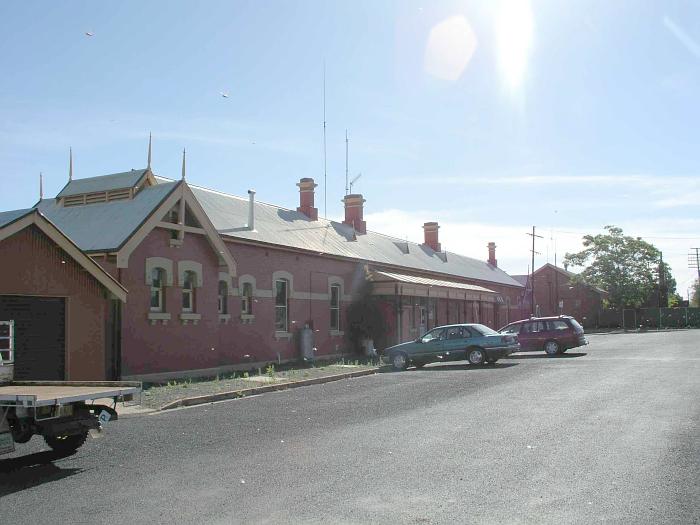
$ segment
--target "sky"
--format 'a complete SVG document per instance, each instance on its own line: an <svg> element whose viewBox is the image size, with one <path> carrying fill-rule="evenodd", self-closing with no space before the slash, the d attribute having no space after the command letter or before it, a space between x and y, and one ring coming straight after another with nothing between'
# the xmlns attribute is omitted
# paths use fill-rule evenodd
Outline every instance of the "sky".
<svg viewBox="0 0 700 525"><path fill-rule="evenodd" d="M145 167L149 132L153 134L153 171L160 176L179 178L182 150L186 147L188 183L239 195L255 188L259 200L295 209L298 204L298 179L312 176L319 185L315 200L321 216L342 219L345 188L345 134L347 129L350 179L360 175L352 190L365 196L367 229L422 243L422 223L438 220L443 249L486 260L488 241L496 242L499 265L511 274L525 274L529 269L532 225L538 228L536 267L582 249L581 236L601 232L605 225L620 225L626 234L643 237L663 251L683 296L697 274L687 266L689 249L700 245L700 133L700 3L687 1L532 0L454 1L425 0L140 2L8 1L0 3L0 211L32 206L39 196L39 172L44 174L44 196L55 196L68 179L68 150L72 146L76 179ZM324 69L327 155L325 186L323 135Z"/></svg>

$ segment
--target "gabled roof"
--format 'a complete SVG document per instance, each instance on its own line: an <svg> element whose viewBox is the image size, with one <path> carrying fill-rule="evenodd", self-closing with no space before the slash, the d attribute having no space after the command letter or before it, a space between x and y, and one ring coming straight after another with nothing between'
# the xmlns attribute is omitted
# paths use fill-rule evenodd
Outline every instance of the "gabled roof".
<svg viewBox="0 0 700 525"><path fill-rule="evenodd" d="M551 264L550 263L546 263L538 269L533 273L538 274L546 269L550 269L555 271L566 277L567 279L571 279L579 275L567 270ZM608 292L591 284L583 283L587 286L592 289L604 294Z"/></svg>
<svg viewBox="0 0 700 525"><path fill-rule="evenodd" d="M35 206L39 211L62 230L80 249L88 252L115 251L123 244L170 194L179 183L175 181L145 187L131 199L69 207L64 207L59 204L57 199L43 199ZM137 172L143 174L145 169Z"/></svg>
<svg viewBox="0 0 700 525"><path fill-rule="evenodd" d="M127 290L99 265L88 256L77 246L54 224L36 209L28 209L24 210L17 210L0 214L0 241L30 226L35 225L84 269L90 274L114 297L125 303L127 295ZM4 220L4 216L8 216L15 215L14 220Z"/></svg>
<svg viewBox="0 0 700 525"><path fill-rule="evenodd" d="M251 231L247 227L249 199L234 196L195 186L188 185L218 231L223 236L247 241L264 243L369 262L381 265L399 267L425 272L506 285L520 288L522 285L500 269L483 261L452 253L436 252L429 247L369 231L365 234L356 234L351 226L324 219L313 221L300 212L256 201L255 206L255 229ZM155 178L159 183L169 179Z"/></svg>
<svg viewBox="0 0 700 525"><path fill-rule="evenodd" d="M146 173L148 169L141 169L125 172L80 179L70 180L57 196L59 198L75 195L85 194L134 187Z"/></svg>
<svg viewBox="0 0 700 525"><path fill-rule="evenodd" d="M27 209L23 209L0 212L0 228L5 226L11 223L29 213L33 211L32 207Z"/></svg>

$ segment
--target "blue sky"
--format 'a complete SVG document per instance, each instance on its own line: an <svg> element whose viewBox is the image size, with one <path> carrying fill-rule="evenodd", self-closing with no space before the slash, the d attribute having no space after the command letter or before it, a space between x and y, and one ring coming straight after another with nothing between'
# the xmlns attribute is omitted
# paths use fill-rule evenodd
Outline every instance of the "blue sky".
<svg viewBox="0 0 700 525"><path fill-rule="evenodd" d="M700 245L698 142L700 119L700 4L684 1L397 1L163 2L3 2L0 6L0 179L0 210L29 206L37 199L39 171L44 173L45 195L54 196L66 181L68 149L72 145L76 178L144 167L148 133L154 136L153 167L158 175L178 177L182 148L187 148L189 182L240 195L254 187L260 200L295 208L298 178L312 176L318 183L317 204L323 216L322 77L326 62L328 184L328 217L341 217L345 178L345 128L350 132L350 176L362 174L354 189L365 195L368 228L420 242L423 222L437 219L444 248L485 259L487 241L497 242L500 265L512 273L526 273L529 260L527 231L536 224L543 234L536 266L579 247L581 234L598 232L606 224L620 225L629 234L644 236L663 250L684 293L694 274L686 268L688 248Z"/></svg>

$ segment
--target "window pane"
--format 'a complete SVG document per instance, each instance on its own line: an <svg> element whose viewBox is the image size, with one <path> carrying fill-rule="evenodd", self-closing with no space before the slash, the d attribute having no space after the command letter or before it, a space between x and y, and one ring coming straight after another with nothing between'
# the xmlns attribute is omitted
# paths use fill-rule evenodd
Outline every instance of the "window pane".
<svg viewBox="0 0 700 525"><path fill-rule="evenodd" d="M0 337L9 337L10 328L9 324L0 324Z"/></svg>
<svg viewBox="0 0 700 525"><path fill-rule="evenodd" d="M161 306L160 295L160 291L158 290L153 290L151 291L151 295L150 306L153 308L160 308Z"/></svg>
<svg viewBox="0 0 700 525"><path fill-rule="evenodd" d="M331 287L331 306L334 307L338 307L339 303L340 287L336 285L332 286Z"/></svg>
<svg viewBox="0 0 700 525"><path fill-rule="evenodd" d="M193 271L186 271L184 275L184 279L183 288L188 289L192 289L195 283L196 277Z"/></svg>
<svg viewBox="0 0 700 525"><path fill-rule="evenodd" d="M182 305L183 309L188 310L192 309L191 308L191 292L187 291L183 291L183 300Z"/></svg>
<svg viewBox="0 0 700 525"><path fill-rule="evenodd" d="M0 350L8 350L10 346L10 339L8 338L2 338L4 339L0 339Z"/></svg>
<svg viewBox="0 0 700 525"><path fill-rule="evenodd" d="M152 286L157 288L161 288L162 286L162 270L159 268L154 268L151 273L152 282Z"/></svg>
<svg viewBox="0 0 700 525"><path fill-rule="evenodd" d="M275 301L277 306L286 306L287 302L287 282L284 280L277 280L276 283L276 296Z"/></svg>
<svg viewBox="0 0 700 525"><path fill-rule="evenodd" d="M331 329L335 330L339 330L339 310L337 309L332 309L331 312Z"/></svg>
<svg viewBox="0 0 700 525"><path fill-rule="evenodd" d="M287 331L287 312L285 307L275 307L275 329L279 331Z"/></svg>

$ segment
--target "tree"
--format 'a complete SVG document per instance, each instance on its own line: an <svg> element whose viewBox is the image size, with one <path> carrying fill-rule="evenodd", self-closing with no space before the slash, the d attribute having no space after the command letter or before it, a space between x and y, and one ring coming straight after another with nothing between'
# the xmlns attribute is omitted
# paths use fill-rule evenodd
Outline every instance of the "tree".
<svg viewBox="0 0 700 525"><path fill-rule="evenodd" d="M579 280L606 290L609 294L608 301L611 307L638 307L646 305L658 306L660 292L670 295L676 292L676 283L667 264L660 265L661 253L655 246L638 237L624 236L621 228L608 225L604 234L588 235L583 236L584 251L565 255L565 264L584 268L580 275ZM665 289L659 289L661 273L665 279Z"/></svg>
<svg viewBox="0 0 700 525"><path fill-rule="evenodd" d="M348 338L355 348L359 349L363 339L371 339L376 343L382 344L385 333L385 329L386 323L377 297L372 294L373 282L365 280L359 287L355 295L353 302L349 305L347 310Z"/></svg>
<svg viewBox="0 0 700 525"><path fill-rule="evenodd" d="M700 307L700 279L696 279L692 286L692 294L690 298L690 306L695 307Z"/></svg>

